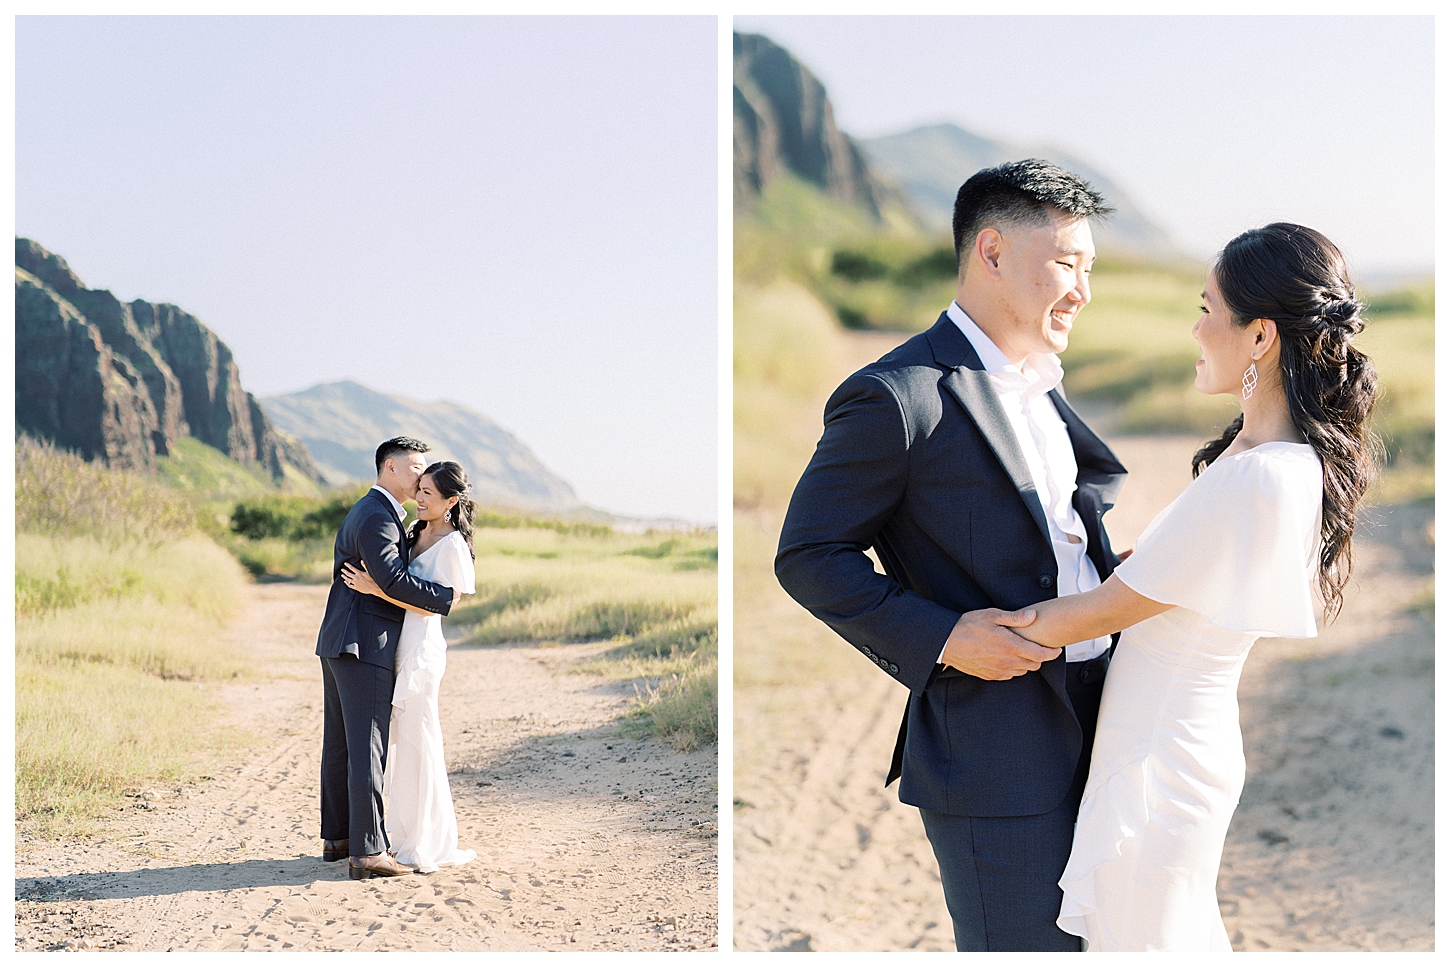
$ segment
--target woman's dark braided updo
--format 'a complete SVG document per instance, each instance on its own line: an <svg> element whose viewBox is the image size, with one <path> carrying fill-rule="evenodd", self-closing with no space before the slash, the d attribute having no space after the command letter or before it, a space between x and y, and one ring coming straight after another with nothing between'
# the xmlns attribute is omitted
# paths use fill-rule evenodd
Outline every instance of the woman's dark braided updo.
<svg viewBox="0 0 1450 967"><path fill-rule="evenodd" d="M1382 447L1368 426L1377 391L1377 377L1371 360L1353 345L1353 339L1363 328L1364 303L1357 299L1341 251L1321 233L1292 223L1275 223L1242 234L1226 244L1213 269L1215 281L1235 323L1242 327L1259 318L1275 322L1280 342L1280 376L1293 424L1318 454L1323 470L1323 506L1318 581L1329 620L1338 614L1353 565L1351 541L1358 507L1374 477ZM1195 477L1225 451L1242 428L1242 414L1227 427L1221 437L1203 446L1192 458Z"/></svg>

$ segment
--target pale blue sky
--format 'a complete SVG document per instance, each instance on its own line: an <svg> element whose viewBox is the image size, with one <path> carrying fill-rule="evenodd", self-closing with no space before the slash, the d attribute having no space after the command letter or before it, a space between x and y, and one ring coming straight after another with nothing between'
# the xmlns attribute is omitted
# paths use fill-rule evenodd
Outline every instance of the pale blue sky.
<svg viewBox="0 0 1450 967"><path fill-rule="evenodd" d="M1136 16L782 17L738 16L734 29L764 34L793 52L827 87L839 126L853 136L872 137L944 120L1000 140L1059 145L1111 176L1191 254L1208 257L1237 232L1275 220L1299 221L1329 234L1361 272L1430 271L1434 256L1434 33L1432 17L1140 17Z"/></svg>
<svg viewBox="0 0 1450 967"><path fill-rule="evenodd" d="M21 17L16 24L16 231L65 256L86 284L132 298L172 302L198 315L235 351L245 387L263 397L343 378L422 400L450 398L482 412L519 436L589 504L632 515L670 514L713 524L717 515L717 19L709 18Z"/></svg>

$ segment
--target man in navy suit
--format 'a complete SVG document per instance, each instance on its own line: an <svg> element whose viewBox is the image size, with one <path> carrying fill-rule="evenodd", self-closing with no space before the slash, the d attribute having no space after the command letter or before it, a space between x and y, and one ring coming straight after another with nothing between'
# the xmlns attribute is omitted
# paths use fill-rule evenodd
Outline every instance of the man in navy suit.
<svg viewBox="0 0 1450 967"><path fill-rule="evenodd" d="M918 807L938 861L959 950L1078 950L1080 941L1055 926L1062 894L1056 884L1068 858L1111 643L1108 637L1052 650L1011 633L1036 617L1027 607L1052 596L1091 590L1118 563L1101 522L1127 473L1104 443L1087 428L1061 395L1058 357L1079 311L1090 299L1088 277L1095 254L1088 220L1108 212L1102 197L1080 178L1043 161L1027 160L980 171L961 187L952 219L959 267L957 298L934 326L848 378L826 403L824 433L790 503L776 559L776 575L787 592L911 692L887 782L901 776L900 800ZM884 573L875 570L866 549L874 548Z"/></svg>
<svg viewBox="0 0 1450 967"><path fill-rule="evenodd" d="M387 851L382 792L394 681L394 659L405 610L381 598L352 591L340 577L343 564L361 565L390 598L440 614L447 614L460 595L449 587L420 580L407 571L409 558L402 502L415 497L429 447L413 438L399 437L383 442L376 451L377 482L350 510L336 536L332 583L315 653L321 658L324 688L324 730L321 769L321 831L324 861L349 857L349 875L355 879L411 873L413 868L398 863Z"/></svg>

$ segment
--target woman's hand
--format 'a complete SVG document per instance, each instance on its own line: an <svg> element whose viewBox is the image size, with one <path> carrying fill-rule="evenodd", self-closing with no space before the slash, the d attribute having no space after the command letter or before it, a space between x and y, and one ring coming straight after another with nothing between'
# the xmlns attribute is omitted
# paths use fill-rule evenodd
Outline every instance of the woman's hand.
<svg viewBox="0 0 1450 967"><path fill-rule="evenodd" d="M341 574L342 579L348 587L357 592L382 597L381 589L365 570L354 569L350 563L344 563Z"/></svg>

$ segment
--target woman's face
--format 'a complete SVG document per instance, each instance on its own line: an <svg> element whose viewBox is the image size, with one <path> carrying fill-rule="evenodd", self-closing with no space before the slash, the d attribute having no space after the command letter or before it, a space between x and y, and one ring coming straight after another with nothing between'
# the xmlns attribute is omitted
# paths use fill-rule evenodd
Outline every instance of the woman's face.
<svg viewBox="0 0 1450 967"><path fill-rule="evenodd" d="M418 520L431 521L443 518L457 501L456 497L445 498L437 491L431 474L423 474L419 480L416 499Z"/></svg>
<svg viewBox="0 0 1450 967"><path fill-rule="evenodd" d="M1243 376L1252 360L1253 335L1249 328L1236 325L1229 309L1223 302L1214 273L1210 271L1202 295L1201 314L1191 330L1201 349L1201 357L1196 364L1195 388L1208 395L1231 393L1241 397Z"/></svg>

